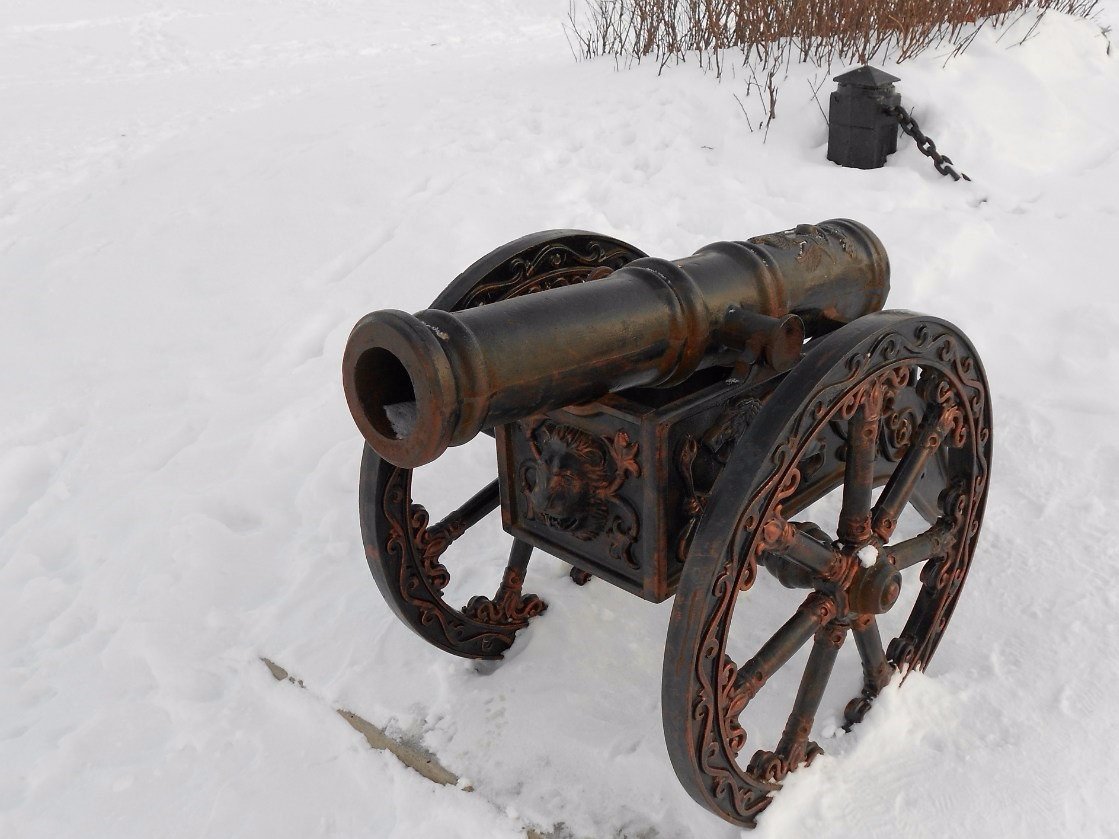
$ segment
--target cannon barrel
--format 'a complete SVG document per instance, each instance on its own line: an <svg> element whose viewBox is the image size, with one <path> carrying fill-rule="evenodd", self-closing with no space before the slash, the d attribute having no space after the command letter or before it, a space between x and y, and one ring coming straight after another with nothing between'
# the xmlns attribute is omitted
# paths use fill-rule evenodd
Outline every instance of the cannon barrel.
<svg viewBox="0 0 1119 839"><path fill-rule="evenodd" d="M626 388L676 385L704 367L727 362L728 350L781 371L797 361L803 339L825 333L860 316L881 309L889 289L889 261L880 240L864 225L838 218L740 242L719 242L677 261L642 257L600 280L548 290L455 312L428 309L413 315L393 310L373 312L359 320L349 337L343 360L343 383L349 408L362 435L383 459L411 469L434 460L450 446L463 444L487 428L569 405L583 403Z"/></svg>

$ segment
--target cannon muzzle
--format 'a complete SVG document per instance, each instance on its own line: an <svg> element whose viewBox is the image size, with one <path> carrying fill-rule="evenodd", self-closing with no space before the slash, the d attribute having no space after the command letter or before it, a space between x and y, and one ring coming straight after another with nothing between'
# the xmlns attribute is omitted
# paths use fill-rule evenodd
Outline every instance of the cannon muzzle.
<svg viewBox="0 0 1119 839"><path fill-rule="evenodd" d="M449 447L465 443L484 429L633 387L659 387L677 385L702 368L727 362L729 352L782 373L798 360L803 338L814 337L882 307L889 289L889 262L881 242L868 228L851 220L832 220L740 242L719 242L677 261L642 257L600 280L543 291L456 312L429 309L413 315L393 310L373 312L359 320L348 339L343 361L343 383L350 411L364 438L383 459L411 469L434 460Z"/></svg>

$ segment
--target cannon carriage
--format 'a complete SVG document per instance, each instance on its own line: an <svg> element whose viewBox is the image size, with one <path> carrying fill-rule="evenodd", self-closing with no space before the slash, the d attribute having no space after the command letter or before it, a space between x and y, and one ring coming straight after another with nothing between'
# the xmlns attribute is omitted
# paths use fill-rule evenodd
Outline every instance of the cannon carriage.
<svg viewBox="0 0 1119 839"><path fill-rule="evenodd" d="M571 564L575 583L597 577L655 603L675 595L664 658L661 700L665 738L677 776L694 799L730 822L750 827L787 774L819 754L811 729L840 648L851 636L861 662L862 689L843 710L847 726L858 723L896 670L924 669L938 646L966 578L985 506L991 447L991 410L984 372L972 345L953 325L931 316L882 309L889 289L889 262L880 241L861 223L833 220L738 242L717 243L679 260L654 259L616 239L580 231L550 231L522 238L488 254L465 271L423 313L374 312L355 325L342 363L349 409L367 442L360 470L360 520L369 566L383 595L399 617L433 646L469 658L499 658L546 603L522 589L531 552L539 548ZM412 471L482 432L495 436L499 476L438 523L411 497ZM455 567L447 550L468 529L497 508L512 541L507 568L495 588L456 606L442 597ZM762 572L805 595L802 603L753 655L735 662L727 648L733 619L748 620L751 589ZM810 650L783 731L750 731L750 742L770 747L746 749L750 701L806 645ZM920 566L918 591L898 636L884 641L877 619L899 603L905 568ZM841 497L837 521L800 520L801 514L833 491ZM902 512L911 508L926 523L917 535L894 539Z"/></svg>

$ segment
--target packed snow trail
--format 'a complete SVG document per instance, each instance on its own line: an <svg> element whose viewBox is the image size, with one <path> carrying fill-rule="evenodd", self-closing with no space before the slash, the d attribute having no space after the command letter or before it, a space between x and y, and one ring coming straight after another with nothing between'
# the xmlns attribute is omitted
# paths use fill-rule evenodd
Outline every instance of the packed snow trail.
<svg viewBox="0 0 1119 839"><path fill-rule="evenodd" d="M753 837L1108 836L1119 756L1111 710L1118 692L1119 594L1112 582L1119 555L1110 532L1119 496L1118 295L1112 274L1119 208L1119 62L1100 27L1117 22L1114 0L1096 23L1050 15L1026 43L985 32L956 60L931 53L895 68L904 103L975 182L943 180L905 137L882 171L843 170L825 161L826 126L811 90L824 71L792 67L767 141L748 130L737 101L743 80L716 81L691 65L616 70L613 61L573 62L562 29L567 0L484 2L103 2L9 0L0 12L0 399L0 835L13 837L522 836L526 825L582 836L732 837L739 833L692 803L675 780L662 739L658 681L670 603L654 607L599 581L577 589L558 560L534 558L527 585L551 604L496 668L452 659L425 645L389 613L365 567L355 511L360 438L347 413L338 377L342 348L352 322L373 308L421 309L475 257L526 232L563 226L603 231L661 257L839 215L859 219L881 236L893 260L891 307L930 312L959 324L983 355L993 390L996 456L986 522L966 591L930 672L887 692L852 734L837 731L842 708L859 683L853 649L844 650L814 734L828 754L787 782ZM439 517L493 476L492 442L459 448L417 476L417 496ZM494 516L448 554L454 597L493 592L508 544ZM434 785L368 745L332 708L341 707L426 747L476 792ZM763 589L743 601L742 642L748 648L792 610ZM260 663L263 655L300 674L309 690L283 690ZM787 704L750 706L747 729L772 732Z"/></svg>

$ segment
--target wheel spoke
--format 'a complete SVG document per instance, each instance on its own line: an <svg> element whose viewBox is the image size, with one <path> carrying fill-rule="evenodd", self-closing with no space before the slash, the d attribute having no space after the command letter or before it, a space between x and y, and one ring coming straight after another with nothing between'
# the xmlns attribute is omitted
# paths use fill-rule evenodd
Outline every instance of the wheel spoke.
<svg viewBox="0 0 1119 839"><path fill-rule="evenodd" d="M831 675L838 652L846 637L847 626L832 623L818 631L804 671L794 704L777 747L773 752L761 750L755 753L748 768L750 772L767 781L779 782L799 765L810 762L822 750L808 739L818 709Z"/></svg>
<svg viewBox="0 0 1119 839"><path fill-rule="evenodd" d="M886 560L902 571L933 556L942 555L947 548L953 528L950 522L942 519L924 533L884 549L886 553Z"/></svg>
<svg viewBox="0 0 1119 839"><path fill-rule="evenodd" d="M495 479L470 498L460 507L436 524L427 529L445 539L448 545L500 505L499 480Z"/></svg>
<svg viewBox="0 0 1119 839"><path fill-rule="evenodd" d="M911 496L930 456L940 447L943 431L942 425L947 413L947 408L940 406L930 406L903 458L889 479L873 511L873 530L883 541L887 541L895 528L901 512Z"/></svg>
<svg viewBox="0 0 1119 839"><path fill-rule="evenodd" d="M889 681L893 672L893 668L887 659L876 619L873 615L864 615L854 622L852 633L862 662L864 683L861 694L850 701L844 711L845 722L844 729L848 731L865 717L871 706L872 702Z"/></svg>
<svg viewBox="0 0 1119 839"><path fill-rule="evenodd" d="M887 660L878 625L875 616L867 616L853 627L852 634L861 659L864 673L864 690L870 691L872 696L876 696L889 681L892 670Z"/></svg>
<svg viewBox="0 0 1119 839"><path fill-rule="evenodd" d="M839 651L846 637L846 627L831 626L818 633L813 645L792 710L777 748L778 754L785 758L790 770L804 760L808 737Z"/></svg>
<svg viewBox="0 0 1119 839"><path fill-rule="evenodd" d="M814 524L793 523L792 529L784 531L791 534L791 538L782 540L773 546L772 552L818 574L824 574L833 564L839 553L833 546L822 541L814 534L818 533L825 536Z"/></svg>
<svg viewBox="0 0 1119 839"><path fill-rule="evenodd" d="M773 674L788 662L792 657L813 635L819 627L835 616L835 606L827 597L815 592L808 596L796 612L761 648L758 653L736 672L734 691L743 701L743 707L752 699Z"/></svg>
<svg viewBox="0 0 1119 839"><path fill-rule="evenodd" d="M763 552L759 557L758 563L763 567L784 586L791 589L806 589L815 587L816 575L801 565L781 555L771 552Z"/></svg>
<svg viewBox="0 0 1119 839"><path fill-rule="evenodd" d="M838 527L838 538L847 545L858 545L868 540L871 534L871 501L881 408L881 393L873 388L849 422L844 477L842 505Z"/></svg>

